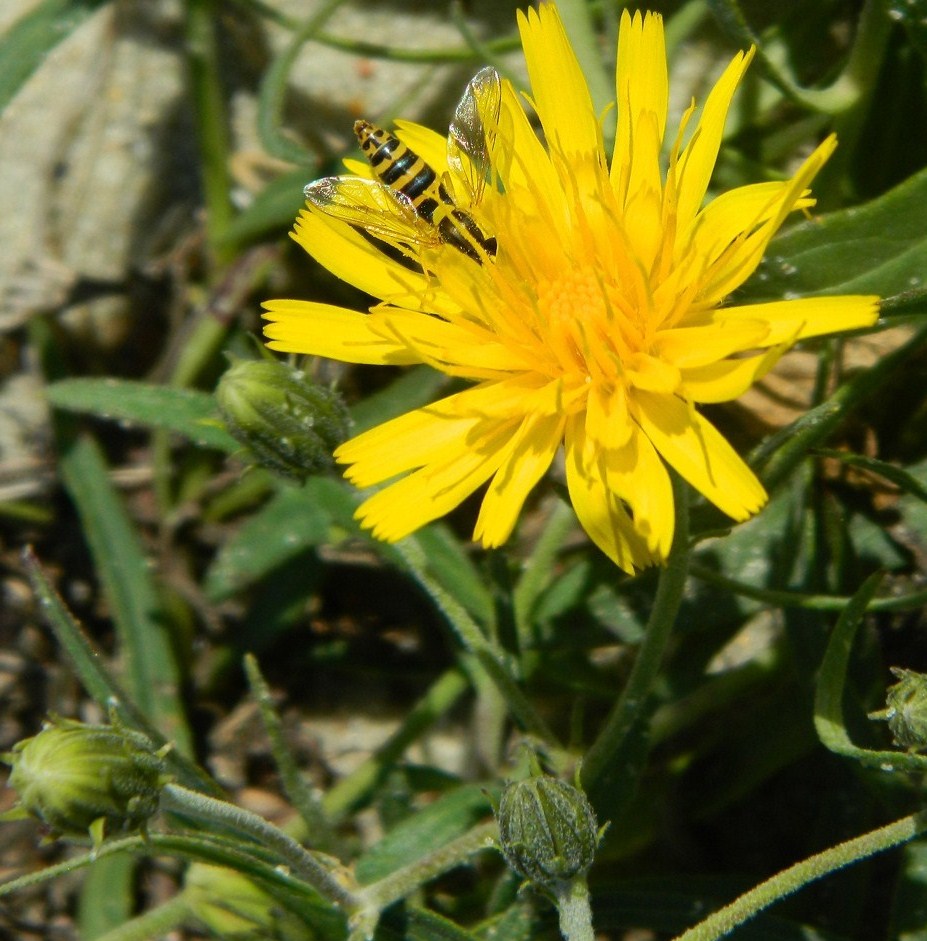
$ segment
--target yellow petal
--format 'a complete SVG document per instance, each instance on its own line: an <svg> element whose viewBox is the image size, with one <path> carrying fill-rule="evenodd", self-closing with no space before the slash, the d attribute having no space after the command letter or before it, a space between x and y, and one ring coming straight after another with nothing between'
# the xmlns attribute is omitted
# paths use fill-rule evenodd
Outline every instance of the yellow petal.
<svg viewBox="0 0 927 941"><path fill-rule="evenodd" d="M561 416L545 416L529 415L524 420L507 447L504 461L496 472L486 492L473 535L487 548L497 547L508 539L527 496L549 467L562 439L565 419Z"/></svg>
<svg viewBox="0 0 927 941"><path fill-rule="evenodd" d="M395 122L397 137L427 163L440 176L447 171L447 137L431 129L410 121L399 120Z"/></svg>
<svg viewBox="0 0 927 941"><path fill-rule="evenodd" d="M682 233L678 242L682 251L693 251L706 257L711 263L737 239L750 232L776 214L789 189L788 181L774 181L738 187L719 195L697 214L691 236ZM792 207L796 209L810 207L815 202L805 193Z"/></svg>
<svg viewBox="0 0 927 941"><path fill-rule="evenodd" d="M626 446L603 452L605 479L610 490L630 507L635 531L640 535L655 558L664 559L668 556L673 540L675 521L673 492L668 472L650 441L636 427Z"/></svg>
<svg viewBox="0 0 927 941"><path fill-rule="evenodd" d="M503 459L506 445L516 426L512 423L489 421L472 435L449 444L443 453L441 462L428 465L380 491L364 502L355 514L364 527L371 529L375 537L388 541L396 541L453 509L494 473Z"/></svg>
<svg viewBox="0 0 927 941"><path fill-rule="evenodd" d="M741 52L736 55L709 94L692 138L679 158L676 180L678 195L677 215L679 228L684 229L690 224L701 206L713 172L723 134L725 120L735 91L755 52L752 48L746 53Z"/></svg>
<svg viewBox="0 0 927 941"><path fill-rule="evenodd" d="M601 383L594 383L588 392L585 425L585 433L602 449L614 449L624 446L632 434L633 426L629 417L625 384L619 383L611 391Z"/></svg>
<svg viewBox="0 0 927 941"><path fill-rule="evenodd" d="M629 384L638 389L669 394L674 392L678 389L681 379L679 371L674 365L659 358L642 353L634 353L628 359L626 374Z"/></svg>
<svg viewBox="0 0 927 941"><path fill-rule="evenodd" d="M663 459L694 487L726 514L738 521L748 518L766 502L767 496L758 479L718 431L702 416L677 397L638 392L631 399L632 413Z"/></svg>
<svg viewBox="0 0 927 941"><path fill-rule="evenodd" d="M724 330L741 320L764 321L769 325L769 332L764 342L758 345L767 346L835 332L864 328L875 324L879 314L879 297L874 295L844 295L840 296L820 296L727 308L716 311L715 318Z"/></svg>
<svg viewBox="0 0 927 941"><path fill-rule="evenodd" d="M761 317L734 319L706 326L677 328L658 332L655 339L655 350L659 356L679 369L686 370L710 364L736 353L770 345L767 341L770 330L768 323Z"/></svg>
<svg viewBox="0 0 927 941"><path fill-rule="evenodd" d="M382 365L405 365L422 362L419 355L400 340L376 329L375 320L371 315L331 305L297 300L271 300L262 304L267 312L263 315L269 322L264 328L270 349L328 357L346 362Z"/></svg>
<svg viewBox="0 0 927 941"><path fill-rule="evenodd" d="M573 507L583 528L599 548L622 569L632 574L638 569L652 564L657 561L635 529L632 519L618 498L607 484L601 462L601 451L586 435L582 416L575 416L567 422L565 434L567 483Z"/></svg>
<svg viewBox="0 0 927 941"><path fill-rule="evenodd" d="M699 301L706 306L719 303L729 294L743 283L757 267L771 239L791 211L804 200L809 184L825 163L836 147L836 135L829 135L803 163L771 208L766 221L755 231L745 238L734 242L728 252L723 252L720 259L714 263L714 271L706 272L699 293Z"/></svg>
<svg viewBox="0 0 927 941"><path fill-rule="evenodd" d="M555 3L544 3L538 10L518 11L518 24L529 75L533 100L549 146L564 155L599 155L601 148L601 131L584 76L564 30Z"/></svg>
<svg viewBox="0 0 927 941"><path fill-rule="evenodd" d="M304 210L296 222L291 237L318 262L340 279L375 297L382 299L422 292L428 288L428 281L424 276L388 258L368 240L346 224L336 221L315 210Z"/></svg>
<svg viewBox="0 0 927 941"><path fill-rule="evenodd" d="M682 393L692 401L702 403L718 403L735 399L743 394L769 371L786 350L788 346L772 347L765 354L740 359L720 361L682 372Z"/></svg>
<svg viewBox="0 0 927 941"><path fill-rule="evenodd" d="M659 159L666 124L668 96L668 78L662 17L653 13L635 13L633 19L626 10L622 12L619 34L616 81L618 124L611 168L611 179L620 205L625 206L629 197L643 189L659 194L662 190Z"/></svg>
<svg viewBox="0 0 927 941"><path fill-rule="evenodd" d="M503 422L517 428L526 412L526 394L530 396L534 390L525 377L519 376L509 381L483 383L387 421L345 442L335 452L335 458L339 463L350 464L344 475L358 486L366 487L430 463L442 463L448 459L486 423Z"/></svg>

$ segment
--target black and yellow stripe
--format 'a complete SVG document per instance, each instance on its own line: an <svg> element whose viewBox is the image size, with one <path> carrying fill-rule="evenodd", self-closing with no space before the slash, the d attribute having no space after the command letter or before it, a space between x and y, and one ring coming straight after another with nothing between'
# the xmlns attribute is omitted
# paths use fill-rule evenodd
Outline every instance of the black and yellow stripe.
<svg viewBox="0 0 927 941"><path fill-rule="evenodd" d="M469 213L459 209L432 167L394 135L384 129L365 121L357 121L354 127L361 149L378 179L407 198L418 216L436 227L442 240L477 261L481 260L477 245L491 257L496 252L496 239L483 234Z"/></svg>

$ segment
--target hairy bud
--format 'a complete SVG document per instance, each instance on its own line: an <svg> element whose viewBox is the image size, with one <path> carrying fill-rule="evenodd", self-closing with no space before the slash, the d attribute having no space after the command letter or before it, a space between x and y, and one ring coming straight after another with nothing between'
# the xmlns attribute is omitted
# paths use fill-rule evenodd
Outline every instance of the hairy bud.
<svg viewBox="0 0 927 941"><path fill-rule="evenodd" d="M311 383L303 372L280 362L241 360L233 364L222 377L216 389L216 401L229 432L247 449L257 463L269 470L290 479L300 480L331 465L331 452L346 438L350 418L341 398L332 390Z"/></svg>

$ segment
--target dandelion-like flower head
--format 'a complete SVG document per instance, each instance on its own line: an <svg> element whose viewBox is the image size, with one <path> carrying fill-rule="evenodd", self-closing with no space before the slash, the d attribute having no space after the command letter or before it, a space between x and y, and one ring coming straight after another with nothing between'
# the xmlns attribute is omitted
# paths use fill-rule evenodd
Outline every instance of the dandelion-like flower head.
<svg viewBox="0 0 927 941"><path fill-rule="evenodd" d="M357 363L428 364L473 386L358 435L334 453L360 488L393 481L362 503L357 516L378 537L392 541L443 515L488 481L474 535L490 548L508 539L526 498L563 446L567 487L579 521L596 544L627 572L665 560L673 539L674 513L669 466L735 521L745 520L767 500L762 484L696 405L736 399L797 339L870 325L877 318L877 298L866 296L819 297L724 308L722 303L756 268L770 239L791 211L813 205L807 186L837 145L829 136L788 180L743 186L705 201L728 109L753 52L737 54L713 88L696 120L694 104L666 143L668 80L662 20L657 14L622 14L616 82L617 134L610 160L586 83L552 3L518 16L542 143L509 81L501 82L494 112L481 115L489 141L490 178L478 205L462 207L493 250L465 249L442 238L401 247L418 262L415 271L320 205L310 203L295 226L294 239L335 274L380 300L368 313L293 299L267 302L269 346ZM425 128L400 121L395 136L441 175L449 169L446 138ZM372 176L367 165L348 162L359 176Z"/></svg>

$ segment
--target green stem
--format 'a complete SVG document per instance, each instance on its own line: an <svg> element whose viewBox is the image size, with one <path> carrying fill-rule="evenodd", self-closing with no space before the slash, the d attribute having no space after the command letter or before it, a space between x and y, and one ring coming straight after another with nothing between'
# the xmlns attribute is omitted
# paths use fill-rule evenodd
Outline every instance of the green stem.
<svg viewBox="0 0 927 941"><path fill-rule="evenodd" d="M682 598L688 572L689 546L687 485L673 473L675 532L673 545L665 568L661 574L653 605L638 653L625 687L607 719L604 727L583 758L581 776L583 787L588 792L592 790L625 742L627 736L645 717L654 683L657 677Z"/></svg>
<svg viewBox="0 0 927 941"><path fill-rule="evenodd" d="M561 934L565 941L594 941L595 935L592 923L592 915L589 898L588 886L584 876L579 876L567 883L562 890L556 891L556 900L559 916L559 925Z"/></svg>
<svg viewBox="0 0 927 941"><path fill-rule="evenodd" d="M345 854L338 838L319 800L299 768L285 740L281 721L272 703L270 691L253 655L249 654L244 657L244 667L250 689L258 703L265 731L270 742L271 750L281 778L286 795L303 822L309 843L317 850L343 858Z"/></svg>
<svg viewBox="0 0 927 941"><path fill-rule="evenodd" d="M499 689L506 701L512 715L525 731L559 749L557 738L529 701L515 680L509 657L489 641L461 604L455 599L429 574L423 551L414 539L406 538L392 547L402 559L410 572L442 612L465 649L473 655Z"/></svg>
<svg viewBox="0 0 927 941"><path fill-rule="evenodd" d="M359 890L357 896L361 911L376 915L395 902L409 895L424 884L467 860L474 854L485 849L498 847L498 824L493 820L476 826L467 833L424 857Z"/></svg>
<svg viewBox="0 0 927 941"><path fill-rule="evenodd" d="M569 504L561 500L557 500L537 542L524 564L521 575L512 594L512 603L520 653L523 664L535 642L532 627L532 617L537 599L550 583L553 568L567 535L576 526L576 516ZM526 676L530 674L530 669L524 671Z"/></svg>
<svg viewBox="0 0 927 941"><path fill-rule="evenodd" d="M235 215L230 198L231 184L229 165L230 148L224 92L219 76L218 55L215 31L219 20L218 9L220 5L213 0L187 0L185 31L192 100L195 104L197 137L203 174L203 182L206 207L206 225L210 246L219 259L223 253L219 246L222 235Z"/></svg>
<svg viewBox="0 0 927 941"><path fill-rule="evenodd" d="M173 784L167 784L161 794L162 808L208 824L226 827L253 838L279 856L280 862L325 897L349 913L356 909L357 897L335 879L327 868L297 842L256 814L223 801L212 798Z"/></svg>
<svg viewBox="0 0 927 941"><path fill-rule="evenodd" d="M282 133L287 88L292 67L304 45L314 38L324 24L345 0L327 0L296 31L288 47L272 62L263 79L259 95L258 130L262 143L269 154L299 165L315 166L317 161L314 155Z"/></svg>
<svg viewBox="0 0 927 941"><path fill-rule="evenodd" d="M357 769L336 783L323 797L322 806L329 819L336 821L342 818L370 794L412 742L440 716L446 713L459 699L470 685L463 672L452 668L441 675L438 679L407 715L401 727Z"/></svg>
<svg viewBox="0 0 927 941"><path fill-rule="evenodd" d="M858 861L911 840L927 829L927 814L915 814L828 849L790 867L767 880L677 937L674 941L714 941L725 936L767 907L810 883Z"/></svg>
<svg viewBox="0 0 927 941"><path fill-rule="evenodd" d="M690 566L690 574L700 580L738 595L779 607L792 607L818 611L843 611L852 601L851 597L762 588L746 584L726 576L698 563L693 562ZM870 604L870 611L902 611L920 609L927 601L927 588L909 594L875 599Z"/></svg>
<svg viewBox="0 0 927 941"><path fill-rule="evenodd" d="M148 941L148 939L166 936L192 917L192 908L183 892L162 904L131 919L111 930L95 937L93 941Z"/></svg>

